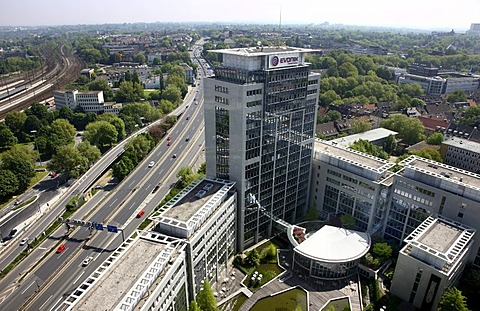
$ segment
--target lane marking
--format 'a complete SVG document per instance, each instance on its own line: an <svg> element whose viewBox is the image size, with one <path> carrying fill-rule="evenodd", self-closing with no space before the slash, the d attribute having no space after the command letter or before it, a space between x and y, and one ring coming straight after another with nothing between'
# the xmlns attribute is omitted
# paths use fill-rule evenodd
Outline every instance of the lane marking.
<svg viewBox="0 0 480 311"><path fill-rule="evenodd" d="M50 295L50 297L41 305L39 309L42 309L45 305L53 296L54 295Z"/></svg>
<svg viewBox="0 0 480 311"><path fill-rule="evenodd" d="M94 258L94 261L103 253L104 249L102 249L98 255Z"/></svg>
<svg viewBox="0 0 480 311"><path fill-rule="evenodd" d="M49 311L55 310L54 309L55 307L59 302L63 300L63 297L60 297L58 301L57 299L57 301Z"/></svg>
<svg viewBox="0 0 480 311"><path fill-rule="evenodd" d="M85 272L84 270L77 278L73 283L74 284L78 281Z"/></svg>
<svg viewBox="0 0 480 311"><path fill-rule="evenodd" d="M64 255L62 254L66 254L64 253L70 248L66 248L57 258L59 258Z"/></svg>
<svg viewBox="0 0 480 311"><path fill-rule="evenodd" d="M23 295L34 283L35 285L35 281L33 281L30 285L25 288L21 293Z"/></svg>

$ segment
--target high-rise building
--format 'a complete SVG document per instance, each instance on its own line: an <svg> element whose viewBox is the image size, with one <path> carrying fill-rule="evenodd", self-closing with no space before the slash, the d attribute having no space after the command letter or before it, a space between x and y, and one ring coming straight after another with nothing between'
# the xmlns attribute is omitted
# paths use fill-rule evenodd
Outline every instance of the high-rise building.
<svg viewBox="0 0 480 311"><path fill-rule="evenodd" d="M311 50L289 47L257 47L249 48L215 50L210 52L219 53L223 60L222 65L215 69L215 75L204 80L205 102L205 131L207 175L233 181L238 192L237 227L237 246L239 251L270 235L274 224L273 218L279 218L291 223L305 215L308 205L310 178L320 78L319 74L311 73L309 64L305 62L305 54Z"/></svg>

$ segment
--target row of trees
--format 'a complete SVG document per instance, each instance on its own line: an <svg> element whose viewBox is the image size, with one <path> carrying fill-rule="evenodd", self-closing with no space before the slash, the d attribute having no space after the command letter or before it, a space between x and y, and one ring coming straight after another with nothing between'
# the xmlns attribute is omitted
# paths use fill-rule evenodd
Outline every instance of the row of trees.
<svg viewBox="0 0 480 311"><path fill-rule="evenodd" d="M7 58L0 58L0 74L5 74L19 71L24 72L34 69L39 68L42 63L40 58L35 57L31 58L21 57L9 57Z"/></svg>
<svg viewBox="0 0 480 311"><path fill-rule="evenodd" d="M0 159L0 202L3 202L13 195L20 193L26 189L27 189L31 179L35 176L35 163L39 153L24 146L15 145L8 150L2 153Z"/></svg>
<svg viewBox="0 0 480 311"><path fill-rule="evenodd" d="M148 133L142 134L136 137L126 144L125 151L120 160L120 161L113 166L113 176L121 180L122 180L142 161L155 146L166 134L168 130L173 126L176 121L174 117L168 117L161 124L151 127ZM191 180L189 176L185 175L184 182ZM186 168L182 168L182 170L186 170ZM190 173L193 174L190 168Z"/></svg>

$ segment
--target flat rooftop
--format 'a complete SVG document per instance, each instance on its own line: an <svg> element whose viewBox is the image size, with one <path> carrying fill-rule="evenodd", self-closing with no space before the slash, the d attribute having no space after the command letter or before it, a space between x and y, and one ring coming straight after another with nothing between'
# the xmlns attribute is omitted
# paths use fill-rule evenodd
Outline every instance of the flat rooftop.
<svg viewBox="0 0 480 311"><path fill-rule="evenodd" d="M303 242L293 249L302 255L315 260L332 263L338 263L347 262L358 259L367 253L370 247L371 241L369 233L355 231L337 227L326 225L309 237Z"/></svg>
<svg viewBox="0 0 480 311"><path fill-rule="evenodd" d="M219 190L226 184L222 183L211 180L203 180L172 206L164 212L162 216L172 218L183 222L187 222L191 218L192 218L197 211L204 206L207 201ZM205 195L200 198L196 196L201 190L205 188L209 184L212 185L210 190L206 191Z"/></svg>
<svg viewBox="0 0 480 311"><path fill-rule="evenodd" d="M425 220L408 236L403 240L408 244L400 251L407 255L412 256L422 261L434 266L445 273L449 273L454 270L455 266L469 248L467 247L475 234L476 230L454 221L444 218L440 216L437 218L430 216Z"/></svg>
<svg viewBox="0 0 480 311"><path fill-rule="evenodd" d="M331 140L331 141L336 143L342 146L347 147L354 143L355 141L362 140L366 140L372 142L382 139L384 139L391 135L396 135L399 133L383 128L376 128L362 133L350 135L343 137Z"/></svg>
<svg viewBox="0 0 480 311"><path fill-rule="evenodd" d="M351 162L359 166L366 167L379 173L387 170L395 164L379 158L375 157L341 146L333 141L325 141L317 139L316 138L314 148L316 153L318 152L342 159L342 160Z"/></svg>
<svg viewBox="0 0 480 311"><path fill-rule="evenodd" d="M461 138L455 137L442 142L445 144L445 145L463 149L478 153L480 153L480 143Z"/></svg>
<svg viewBox="0 0 480 311"><path fill-rule="evenodd" d="M151 241L142 239L138 239L133 243L131 247L114 262L96 283L95 286L88 291L77 304L75 309L80 310L113 310L125 295L127 295L129 290L135 283L143 273L166 246L165 244L158 243Z"/></svg>
<svg viewBox="0 0 480 311"><path fill-rule="evenodd" d="M461 234L463 230L452 226L444 222L436 222L433 226L429 227L418 239L419 242L427 246L443 253L445 253L455 242Z"/></svg>
<svg viewBox="0 0 480 311"><path fill-rule="evenodd" d="M480 175L444 164L426 159L420 157L412 156L399 163L407 168L414 169L424 173L430 174L442 179L447 180L454 183L461 184L468 186L475 189L475 190L480 191Z"/></svg>
<svg viewBox="0 0 480 311"><path fill-rule="evenodd" d="M209 50L209 52L216 53L235 55L256 57L257 56L264 56L274 54L290 53L301 52L312 52L316 50L302 48L282 46L264 46L262 47L236 48L228 49L213 50Z"/></svg>

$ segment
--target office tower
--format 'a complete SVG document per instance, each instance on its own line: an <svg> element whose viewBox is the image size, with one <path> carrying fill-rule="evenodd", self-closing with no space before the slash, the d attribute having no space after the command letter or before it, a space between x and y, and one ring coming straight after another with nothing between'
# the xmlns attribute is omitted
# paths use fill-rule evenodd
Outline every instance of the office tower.
<svg viewBox="0 0 480 311"><path fill-rule="evenodd" d="M222 65L215 68L215 75L204 80L205 102L205 134L207 169L207 175L233 181L238 194L237 223L237 251L241 250L272 234L275 217L291 223L304 216L308 208L309 185L311 168L320 78L319 74L311 73L309 64L305 62L305 54L311 50L289 47L257 47L253 48L227 49L210 51L221 54L223 60Z"/></svg>

